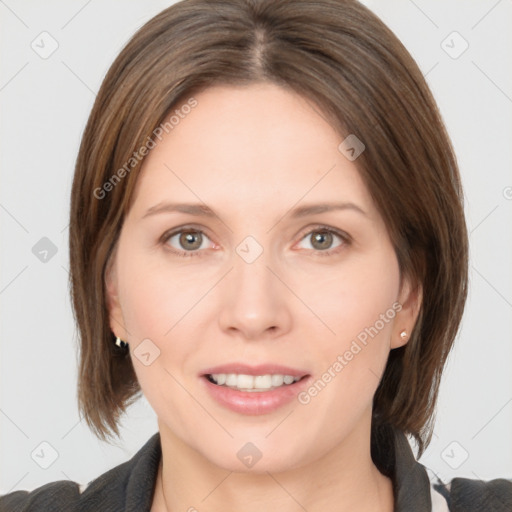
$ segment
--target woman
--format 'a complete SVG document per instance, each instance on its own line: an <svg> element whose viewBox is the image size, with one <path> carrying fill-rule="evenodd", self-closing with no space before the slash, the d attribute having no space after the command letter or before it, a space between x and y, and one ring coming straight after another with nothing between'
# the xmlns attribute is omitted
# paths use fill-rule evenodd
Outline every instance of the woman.
<svg viewBox="0 0 512 512"><path fill-rule="evenodd" d="M118 421L127 406L143 393L157 414L159 430L132 459L83 486L70 481L50 484L30 492L18 491L0 498L1 510L189 510L299 510L350 511L511 510L512 483L502 479L486 482L459 479L431 486L425 468L416 461L405 435L416 438L419 458L429 442L441 374L460 323L466 297L468 245L458 168L438 110L419 69L397 38L368 10L355 1L185 0L163 11L139 30L114 62L101 87L81 143L71 196L70 255L73 306L81 337L79 403L88 424L102 440L119 434Z"/></svg>

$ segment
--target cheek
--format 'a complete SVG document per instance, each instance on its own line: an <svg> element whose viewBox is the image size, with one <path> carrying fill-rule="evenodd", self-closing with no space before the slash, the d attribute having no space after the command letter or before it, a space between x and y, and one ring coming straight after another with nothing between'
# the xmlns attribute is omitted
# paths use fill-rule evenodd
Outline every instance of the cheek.
<svg viewBox="0 0 512 512"><path fill-rule="evenodd" d="M175 264L171 267L163 255L157 257L126 250L124 254L129 254L120 265L121 271L120 276L122 303L122 307L128 331L136 338L151 338L158 344L162 344L172 338L173 330L179 327L179 323L194 307L204 293L208 280L198 272L192 273L183 266L183 271Z"/></svg>
<svg viewBox="0 0 512 512"><path fill-rule="evenodd" d="M134 367L140 384L156 411L160 407L152 402L160 396L173 396L180 396L180 389L171 375L189 374L196 370L193 365L194 357L201 349L201 325L211 319L211 295L207 294L218 279L212 269L198 263L191 271L189 261L179 264L174 260L171 264L164 254L151 255L134 247L126 246L123 253L124 258L119 260L119 280L121 287L122 308L127 330L130 336L130 350ZM138 355L149 351L151 355L156 354L154 361L147 367Z"/></svg>
<svg viewBox="0 0 512 512"><path fill-rule="evenodd" d="M305 286L303 295L308 297L309 304L315 305L315 312L325 325L318 323L318 329L325 334L315 337L317 341L312 359L318 361L314 371L321 381L316 387L325 398L325 402L338 404L333 410L342 411L348 407L352 409L365 406L370 403L384 369L390 349L390 339L396 311L393 307L398 296L399 280L399 271L397 262L392 248L386 248L380 251L375 251L366 257L355 259L327 275L320 273Z"/></svg>
<svg viewBox="0 0 512 512"><path fill-rule="evenodd" d="M197 342L193 335L195 315L200 314L201 309L193 307L204 293L202 289L207 283L185 272L172 271L156 258L137 255L133 250L130 257L125 259L121 267L120 280L123 284L122 293L122 307L127 329L130 334L130 353L137 378L146 398L159 417L174 418L169 420L177 428L181 421L173 415L174 411L190 408L190 398L180 385L182 381L182 372L185 372L198 349Z"/></svg>
<svg viewBox="0 0 512 512"><path fill-rule="evenodd" d="M393 305L398 297L399 279L399 269L394 253L390 248L383 248L379 251L375 251L333 267L327 272L321 269L303 282L301 295L308 298L306 303L315 314L326 325L318 327L324 331L324 339L331 340L321 345L341 349L345 344L376 324L379 331L389 334L394 316ZM385 315L383 324L380 315Z"/></svg>

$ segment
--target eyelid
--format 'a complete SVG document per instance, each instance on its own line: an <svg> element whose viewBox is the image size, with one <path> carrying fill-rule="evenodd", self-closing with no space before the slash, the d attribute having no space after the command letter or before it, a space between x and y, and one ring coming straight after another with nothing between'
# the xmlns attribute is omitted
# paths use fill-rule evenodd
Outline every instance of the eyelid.
<svg viewBox="0 0 512 512"><path fill-rule="evenodd" d="M330 232L335 234L341 238L347 241L351 241L352 239L350 235L344 231L334 227L328 225L322 224L313 224L309 225L299 232L301 235L301 240L307 235L317 231L325 231Z"/></svg>

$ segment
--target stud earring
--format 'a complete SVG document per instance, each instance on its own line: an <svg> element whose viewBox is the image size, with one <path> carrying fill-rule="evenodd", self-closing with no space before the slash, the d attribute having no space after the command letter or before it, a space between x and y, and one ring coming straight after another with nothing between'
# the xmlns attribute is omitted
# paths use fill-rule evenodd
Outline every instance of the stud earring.
<svg viewBox="0 0 512 512"><path fill-rule="evenodd" d="M116 339L115 343L118 347L123 348L124 348L128 347L128 343L125 342L118 337L116 337Z"/></svg>
<svg viewBox="0 0 512 512"><path fill-rule="evenodd" d="M407 331L405 330L403 330L400 334L401 339L404 340L407 338Z"/></svg>

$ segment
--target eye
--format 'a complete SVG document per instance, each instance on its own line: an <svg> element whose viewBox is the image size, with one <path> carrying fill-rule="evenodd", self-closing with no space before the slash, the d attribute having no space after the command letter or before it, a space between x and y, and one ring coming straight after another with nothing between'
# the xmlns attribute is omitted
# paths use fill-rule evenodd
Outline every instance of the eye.
<svg viewBox="0 0 512 512"><path fill-rule="evenodd" d="M350 237L346 234L337 230L323 226L318 226L311 230L301 239L301 241L311 239L310 246L305 248L309 249L310 248L314 250L320 255L325 256L330 255L338 251L337 249L342 246L348 245L350 242ZM338 244L333 246L333 242L335 242L337 237L339 241Z"/></svg>
<svg viewBox="0 0 512 512"><path fill-rule="evenodd" d="M208 244L205 242L210 239L200 229L189 228L187 229L182 229L169 233L164 234L161 240L163 244L171 246L173 252L180 256L186 257L200 255L199 250L208 248Z"/></svg>
<svg viewBox="0 0 512 512"><path fill-rule="evenodd" d="M161 243L171 247L171 251L178 256L182 257L199 256L203 254L202 249L207 249L209 237L200 229L192 228L182 228L164 234L161 239ZM304 248L314 250L317 255L327 256L339 251L339 248L350 244L351 240L349 235L340 231L324 226L317 226L302 237L301 241L311 239L310 246ZM338 238L338 243L333 248L333 244Z"/></svg>

